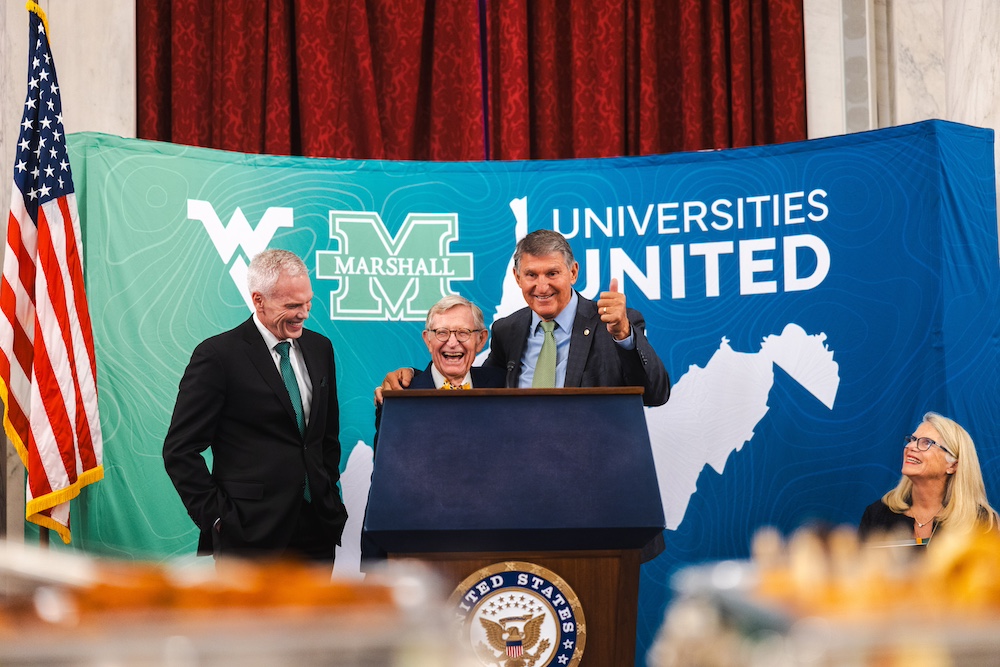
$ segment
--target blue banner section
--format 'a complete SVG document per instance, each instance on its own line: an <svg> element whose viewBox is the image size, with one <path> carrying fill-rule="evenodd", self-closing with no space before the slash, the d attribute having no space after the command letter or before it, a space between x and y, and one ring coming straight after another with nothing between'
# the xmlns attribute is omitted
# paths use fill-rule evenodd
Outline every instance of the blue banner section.
<svg viewBox="0 0 1000 667"><path fill-rule="evenodd" d="M676 385L668 404L645 410L667 523L665 553L644 566L640 601L639 662L662 620L671 572L688 563L747 556L754 531L765 525L787 532L808 523L856 524L864 507L893 486L899 476L903 439L930 409L963 423L977 443L990 495L996 500L1000 447L997 381L1000 374L1000 286L992 131L935 121L873 132L776 146L622 159L468 163L364 162L245 155L88 134L71 136L73 166L81 203L105 445L106 481L90 489L73 534L92 552L159 558L193 553L196 534L162 469L160 450L181 373L196 342L244 321L249 311L243 278L249 258L266 247L288 248L307 260L316 294L308 326L332 338L336 352L342 418L343 492L351 516L337 568L357 569L357 542L371 468L372 392L385 373L400 366L426 366L429 356L420 336L427 308L445 293L461 293L481 306L489 321L525 306L509 263L516 239L537 228L555 229L566 235L580 263L579 292L593 298L617 278L631 306L643 311L651 340Z"/></svg>

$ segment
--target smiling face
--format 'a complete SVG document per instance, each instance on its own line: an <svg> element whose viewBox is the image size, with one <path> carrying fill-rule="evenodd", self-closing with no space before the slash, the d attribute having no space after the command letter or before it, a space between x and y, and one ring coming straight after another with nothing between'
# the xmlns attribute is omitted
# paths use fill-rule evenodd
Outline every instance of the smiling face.
<svg viewBox="0 0 1000 667"><path fill-rule="evenodd" d="M907 445L904 449L903 456L902 473L910 478L943 479L948 475L954 473L957 467L957 461L949 463L946 453L938 447L931 446L927 451L918 451L915 442ZM913 435L918 438L926 437L940 444L944 445L942 437L935 427L927 422L922 422Z"/></svg>
<svg viewBox="0 0 1000 667"><path fill-rule="evenodd" d="M529 307L544 320L552 320L568 305L572 297L572 287L577 278L579 266L575 261L568 267L565 256L560 253L553 253L540 256L525 254L520 258L519 267L514 271L516 282L521 289L525 300Z"/></svg>
<svg viewBox="0 0 1000 667"><path fill-rule="evenodd" d="M474 331L467 341L461 342L454 333L445 341L439 341L433 331L440 329L458 330L462 329L473 330L477 328L472 309L463 304L434 315L427 330L423 331L423 338L431 355L434 366L453 384L459 384L464 380L473 364L476 354L484 348L488 334L487 330Z"/></svg>
<svg viewBox="0 0 1000 667"><path fill-rule="evenodd" d="M280 340L301 337L303 329L303 323L309 316L313 294L308 274L293 276L282 273L268 296L260 292L253 292L252 298L258 318L265 327Z"/></svg>

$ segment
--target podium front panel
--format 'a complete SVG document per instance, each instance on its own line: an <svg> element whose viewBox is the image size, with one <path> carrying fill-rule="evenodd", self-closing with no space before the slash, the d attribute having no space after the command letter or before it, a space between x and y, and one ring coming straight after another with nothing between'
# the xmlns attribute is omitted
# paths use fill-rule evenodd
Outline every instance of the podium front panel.
<svg viewBox="0 0 1000 667"><path fill-rule="evenodd" d="M388 552L641 548L664 528L664 518L639 388L607 389L419 391L389 392L384 403L365 527L368 537Z"/></svg>

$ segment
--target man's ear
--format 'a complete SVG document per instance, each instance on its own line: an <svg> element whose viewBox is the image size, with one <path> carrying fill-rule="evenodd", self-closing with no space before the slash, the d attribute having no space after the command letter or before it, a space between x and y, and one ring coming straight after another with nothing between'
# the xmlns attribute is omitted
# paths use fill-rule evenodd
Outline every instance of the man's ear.
<svg viewBox="0 0 1000 667"><path fill-rule="evenodd" d="M488 331L484 329L476 334L480 337L476 347L476 352L477 354L483 350L487 341L488 337Z"/></svg>

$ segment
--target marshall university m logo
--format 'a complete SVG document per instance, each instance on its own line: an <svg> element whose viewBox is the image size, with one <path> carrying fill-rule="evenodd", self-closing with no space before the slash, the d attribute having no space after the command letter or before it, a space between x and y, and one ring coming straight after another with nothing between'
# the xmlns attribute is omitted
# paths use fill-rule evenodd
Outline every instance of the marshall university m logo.
<svg viewBox="0 0 1000 667"><path fill-rule="evenodd" d="M444 296L453 294L449 283L456 280L467 281L473 278L472 253L451 253L448 246L458 238L458 219L455 213L439 214L409 213L395 238L390 236L379 214L370 212L330 211L330 238L339 242L339 251L317 251L317 278L339 280L339 288L331 293L331 311L336 319L359 320L422 320L431 306Z"/></svg>

